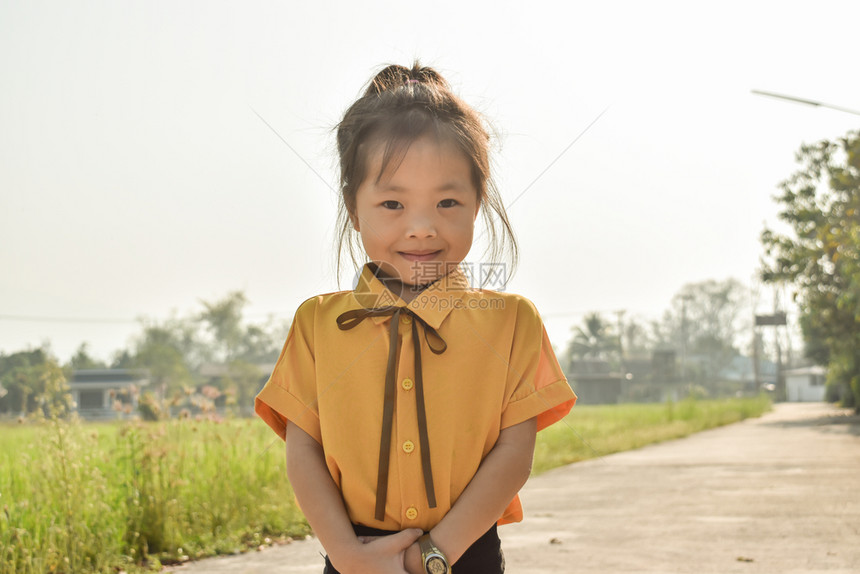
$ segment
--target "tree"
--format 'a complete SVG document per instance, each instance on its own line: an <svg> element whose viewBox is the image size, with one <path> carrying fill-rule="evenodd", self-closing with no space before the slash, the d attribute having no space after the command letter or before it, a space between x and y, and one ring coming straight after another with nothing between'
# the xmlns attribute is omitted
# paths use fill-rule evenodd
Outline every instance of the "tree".
<svg viewBox="0 0 860 574"><path fill-rule="evenodd" d="M95 359L89 355L88 348L88 344L84 341L78 348L75 354L71 358L66 366L68 371L91 369L101 369L106 368L106 364L103 362Z"/></svg>
<svg viewBox="0 0 860 574"><path fill-rule="evenodd" d="M156 323L144 324L143 333L135 340L134 349L129 366L147 369L155 388L163 391L167 394L178 392L185 386L190 385L192 381L191 369L186 359L181 333L175 329L171 321L160 325Z"/></svg>
<svg viewBox="0 0 860 574"><path fill-rule="evenodd" d="M682 368L686 375L696 374L701 383L712 383L716 381L721 371L729 365L738 352L738 339L747 326L743 320L748 314L744 286L735 279L729 278L721 281L713 279L684 285L673 298L671 307L664 315L662 323L654 327L655 337L661 346L673 348L681 352Z"/></svg>
<svg viewBox="0 0 860 574"><path fill-rule="evenodd" d="M815 144L801 146L796 158L801 167L779 186L780 191L773 197L780 207L779 218L789 226L789 232L781 233L765 228L760 237L765 250L762 277L768 283L791 283L794 288L794 298L800 308L801 318L800 323L808 357L828 365L828 387L832 394L839 396L845 406L851 406L860 411L860 132L854 131L835 141L823 140Z"/></svg>
<svg viewBox="0 0 860 574"><path fill-rule="evenodd" d="M134 359L134 356L131 350L127 349L122 349L117 351L116 351L111 362L110 367L112 369L131 369L137 366Z"/></svg>
<svg viewBox="0 0 860 574"><path fill-rule="evenodd" d="M573 328L574 336L566 352L568 364L572 366L575 361L608 361L615 358L614 354L619 350L619 339L609 323L597 312L586 314L582 325Z"/></svg>
<svg viewBox="0 0 860 574"><path fill-rule="evenodd" d="M72 402L66 378L55 358L44 348L5 355L0 354L0 385L7 391L0 399L0 412L16 413L22 415L37 413L49 416L64 416L70 411Z"/></svg>
<svg viewBox="0 0 860 574"><path fill-rule="evenodd" d="M623 352L625 356L636 355L646 355L650 353L654 346L654 340L647 324L634 317L632 317L624 321L623 328Z"/></svg>
<svg viewBox="0 0 860 574"><path fill-rule="evenodd" d="M268 370L267 363L273 363L277 358L287 331L283 323L270 318L268 322L261 324L246 324L242 313L248 301L243 292L235 291L214 302L200 301L205 310L197 316L198 326L202 326L209 335L207 342L208 347L213 350L209 356L210 360L220 365L223 373L219 380L213 380L212 384L233 397L242 413L252 411L254 395L262 388L261 380Z"/></svg>
<svg viewBox="0 0 860 574"><path fill-rule="evenodd" d="M218 352L217 358L224 362L228 362L236 358L243 338L243 310L248 300L242 291L236 291L230 293L222 299L213 303L201 301L205 309L200 315L200 319L207 328L212 336Z"/></svg>
<svg viewBox="0 0 860 574"><path fill-rule="evenodd" d="M265 324L260 325L252 324L247 326L242 335L237 358L253 364L260 364L273 363L278 357L289 329L290 324L270 318Z"/></svg>
<svg viewBox="0 0 860 574"><path fill-rule="evenodd" d="M35 404L34 400L31 404L31 396L34 395L35 386L33 382L32 369L36 366L44 363L47 359L47 353L43 348L30 351L21 351L10 355L0 354L0 384L5 390L4 396L0 398L0 412L13 413L24 415L28 413Z"/></svg>

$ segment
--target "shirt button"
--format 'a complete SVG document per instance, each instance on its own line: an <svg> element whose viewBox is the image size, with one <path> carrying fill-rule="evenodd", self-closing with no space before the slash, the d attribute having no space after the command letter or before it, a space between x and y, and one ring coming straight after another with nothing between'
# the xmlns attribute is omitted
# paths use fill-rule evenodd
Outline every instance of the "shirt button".
<svg viewBox="0 0 860 574"><path fill-rule="evenodd" d="M406 511L406 515L407 519L411 520L415 520L418 516L418 512L416 508L414 507L409 507Z"/></svg>
<svg viewBox="0 0 860 574"><path fill-rule="evenodd" d="M401 385L404 390L408 391L412 389L414 385L414 383L410 378L406 378L402 381Z"/></svg>
<svg viewBox="0 0 860 574"><path fill-rule="evenodd" d="M400 317L402 323L406 324L410 324L412 321L412 317L409 315L402 315L401 318Z"/></svg>
<svg viewBox="0 0 860 574"><path fill-rule="evenodd" d="M415 447L414 443L408 440L403 443L402 448L404 452L409 453L413 452Z"/></svg>

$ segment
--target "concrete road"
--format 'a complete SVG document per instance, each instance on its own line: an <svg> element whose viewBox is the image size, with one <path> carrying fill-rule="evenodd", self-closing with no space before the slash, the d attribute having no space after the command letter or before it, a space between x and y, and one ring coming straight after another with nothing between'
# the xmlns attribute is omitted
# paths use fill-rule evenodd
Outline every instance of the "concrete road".
<svg viewBox="0 0 860 574"><path fill-rule="evenodd" d="M760 418L697 434L690 437L560 468L530 480L522 493L526 516L525 522L500 528L510 574L587 573L720 573L769 574L860 573L860 417L823 403L777 404L774 411ZM322 572L321 546L314 539L238 556L210 559L172 569L182 574Z"/></svg>

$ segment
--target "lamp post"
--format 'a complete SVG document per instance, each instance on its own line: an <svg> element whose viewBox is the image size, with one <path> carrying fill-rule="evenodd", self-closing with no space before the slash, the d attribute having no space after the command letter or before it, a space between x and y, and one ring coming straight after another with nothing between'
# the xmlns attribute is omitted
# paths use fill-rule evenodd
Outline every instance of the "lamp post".
<svg viewBox="0 0 860 574"><path fill-rule="evenodd" d="M753 89L751 93L767 97L775 98L817 107L823 107L833 109L839 111L856 115L860 115L860 111L855 110L843 107L797 97L785 95Z"/></svg>

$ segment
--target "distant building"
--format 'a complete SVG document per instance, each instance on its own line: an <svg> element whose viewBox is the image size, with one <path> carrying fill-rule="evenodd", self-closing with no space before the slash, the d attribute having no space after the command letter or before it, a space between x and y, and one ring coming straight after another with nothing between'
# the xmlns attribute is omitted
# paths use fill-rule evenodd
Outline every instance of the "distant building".
<svg viewBox="0 0 860 574"><path fill-rule="evenodd" d="M622 394L622 375L618 373L574 373L569 376L570 384L577 396L577 403L582 404L614 404L620 402Z"/></svg>
<svg viewBox="0 0 860 574"><path fill-rule="evenodd" d="M623 374L616 372L612 372L609 362L602 359L581 359L570 362L569 371L566 375L574 391L577 395L579 404L611 404L620 402L622 394L622 384Z"/></svg>
<svg viewBox="0 0 860 574"><path fill-rule="evenodd" d="M802 368L787 370L783 373L785 378L786 390L786 400L790 402L817 402L824 401L825 395L826 368L819 366L812 366Z"/></svg>
<svg viewBox="0 0 860 574"><path fill-rule="evenodd" d="M148 372L143 370L115 369L75 370L69 385L77 413L84 419L102 419L128 417L137 412L139 393L150 384Z"/></svg>
<svg viewBox="0 0 860 574"><path fill-rule="evenodd" d="M673 349L657 349L652 352L650 364L650 372L646 373L641 373L657 382L666 383L676 382L678 377L677 362L677 352Z"/></svg>

